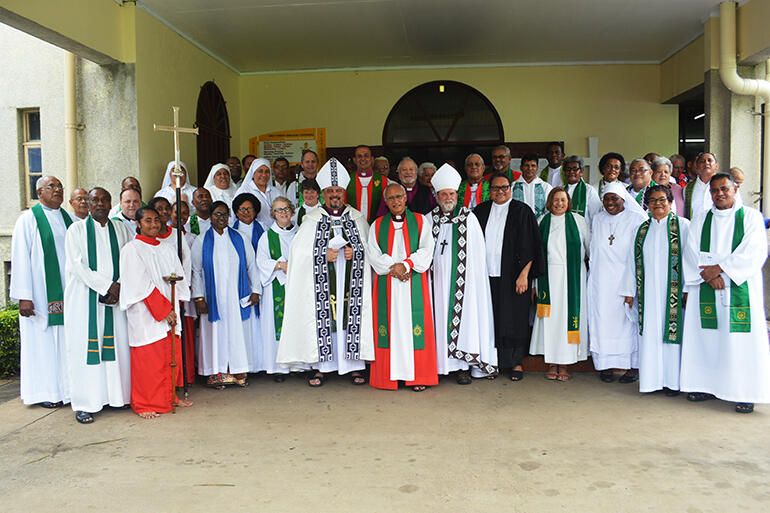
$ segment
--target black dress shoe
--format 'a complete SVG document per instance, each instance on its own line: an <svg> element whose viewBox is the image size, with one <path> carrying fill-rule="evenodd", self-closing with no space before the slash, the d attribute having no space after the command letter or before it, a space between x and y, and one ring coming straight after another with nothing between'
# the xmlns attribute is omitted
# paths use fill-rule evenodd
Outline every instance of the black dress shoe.
<svg viewBox="0 0 770 513"><path fill-rule="evenodd" d="M47 401L39 403L40 406L44 408L51 409L61 408L63 406L63 402L59 401L60 402L52 402Z"/></svg>
<svg viewBox="0 0 770 513"><path fill-rule="evenodd" d="M615 381L615 378L614 374L612 370L604 370L600 372L600 378L603 382L608 383Z"/></svg>
<svg viewBox="0 0 770 513"><path fill-rule="evenodd" d="M631 374L627 372L621 376L618 380L619 383L627 384L636 382L639 378L638 372Z"/></svg>
<svg viewBox="0 0 770 513"><path fill-rule="evenodd" d="M459 385L467 385L471 384L472 380L471 379L470 371L466 370L462 371L458 371L457 375L456 380Z"/></svg>
<svg viewBox="0 0 770 513"><path fill-rule="evenodd" d="M673 390L666 387L664 387L665 396L672 397L676 396L680 394L680 391L676 390Z"/></svg>
<svg viewBox="0 0 770 513"><path fill-rule="evenodd" d="M286 376L283 374L276 374L273 379L275 381L273 382L281 383L285 381L286 380Z"/></svg>
<svg viewBox="0 0 770 513"><path fill-rule="evenodd" d="M695 392L691 393L688 393L687 398L688 401L699 402L716 399L715 395L708 393Z"/></svg>

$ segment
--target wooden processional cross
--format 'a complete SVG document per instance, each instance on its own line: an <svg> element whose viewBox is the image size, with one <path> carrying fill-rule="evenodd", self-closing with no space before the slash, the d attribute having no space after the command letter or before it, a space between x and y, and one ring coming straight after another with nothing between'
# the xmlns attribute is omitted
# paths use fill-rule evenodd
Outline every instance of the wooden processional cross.
<svg viewBox="0 0 770 513"><path fill-rule="evenodd" d="M164 131L173 132L174 138L174 143L175 165L173 175L175 178L175 184L176 188L180 188L180 180L182 175L180 163L179 133L192 133L198 135L200 129L196 128L185 128L179 127L179 107L175 106L172 106L173 114L173 126L163 126L155 124L153 125L154 131Z"/></svg>

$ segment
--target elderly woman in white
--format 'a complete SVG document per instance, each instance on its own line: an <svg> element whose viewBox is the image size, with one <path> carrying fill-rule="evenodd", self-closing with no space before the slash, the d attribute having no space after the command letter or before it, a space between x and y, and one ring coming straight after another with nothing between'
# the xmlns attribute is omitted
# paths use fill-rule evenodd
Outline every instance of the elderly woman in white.
<svg viewBox="0 0 770 513"><path fill-rule="evenodd" d="M210 193L213 201L222 201L232 208L232 201L235 196L237 188L231 179L229 166L219 163L212 166L204 186Z"/></svg>

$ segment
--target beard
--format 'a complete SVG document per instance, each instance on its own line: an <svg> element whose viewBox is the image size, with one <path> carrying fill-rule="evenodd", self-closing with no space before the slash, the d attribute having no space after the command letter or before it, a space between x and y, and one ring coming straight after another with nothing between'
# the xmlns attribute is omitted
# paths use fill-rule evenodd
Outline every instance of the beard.
<svg viewBox="0 0 770 513"><path fill-rule="evenodd" d="M457 200L446 200L440 204L440 206L443 212L452 212L455 208L457 204Z"/></svg>

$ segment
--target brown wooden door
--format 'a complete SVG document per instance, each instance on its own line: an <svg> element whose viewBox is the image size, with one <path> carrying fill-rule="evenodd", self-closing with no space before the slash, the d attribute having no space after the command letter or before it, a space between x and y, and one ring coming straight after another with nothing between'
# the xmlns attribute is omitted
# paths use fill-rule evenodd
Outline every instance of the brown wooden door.
<svg viewBox="0 0 770 513"><path fill-rule="evenodd" d="M202 86L198 99L196 117L196 126L200 129L197 138L197 186L203 186L212 166L217 163L223 163L230 155L230 138L229 121L227 112L226 103L219 89L213 82L209 81Z"/></svg>

